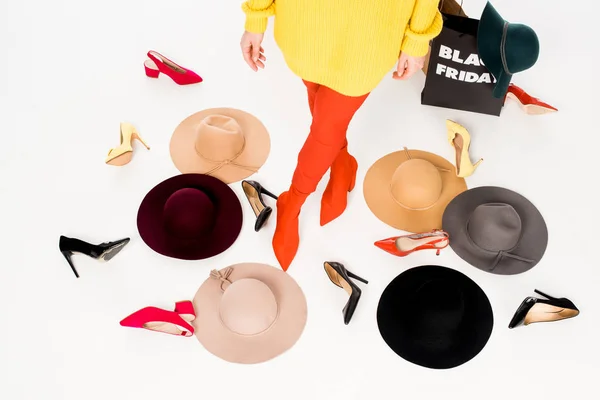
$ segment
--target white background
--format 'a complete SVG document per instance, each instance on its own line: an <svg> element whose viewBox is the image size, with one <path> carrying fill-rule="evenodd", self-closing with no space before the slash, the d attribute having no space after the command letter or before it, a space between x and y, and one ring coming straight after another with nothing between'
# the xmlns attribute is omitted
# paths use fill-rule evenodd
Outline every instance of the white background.
<svg viewBox="0 0 600 400"><path fill-rule="evenodd" d="M308 296L309 317L305 332L293 349L270 362L253 366L229 364L209 354L195 339L120 327L119 320L136 310L149 305L171 309L174 301L191 298L212 269L249 260L277 265L271 246L275 215L260 233L253 232L254 217L238 183L232 185L244 207L244 225L240 238L226 253L208 260L191 262L165 258L151 251L137 235L136 216L140 201L155 184L178 173L169 156L170 133L186 116L205 108L223 106L240 108L259 116L271 132L272 152L265 166L253 177L275 192L286 191L310 122L303 83L288 71L272 37L272 21L266 36L267 69L254 74L243 62L238 45L244 22L239 0L120 1L2 0L0 10L1 247L0 312L0 398L9 400L184 399L507 399L598 399L599 341L598 189L597 62L597 7L592 0L580 0L576 8L557 0L495 1L494 5L507 20L530 24L540 36L541 52L537 65L513 78L515 83L561 110L554 115L528 116L510 101L500 118L420 105L423 73L404 83L385 78L357 114L349 130L350 150L359 159L358 183L343 217L324 227L319 227L319 207L327 176L306 203L301 216L301 248L289 271ZM467 186L501 185L527 196L546 217L550 238L545 258L531 271L517 276L497 276L472 268L448 248L438 257L428 251L397 259L372 246L375 240L400 234L371 215L363 199L361 182L369 166L383 154L406 147L434 152L453 161L453 150L446 140L445 118L461 123L473 134L471 157L485 159ZM438 371L422 368L397 357L380 338L375 319L379 297L388 283L407 268L425 264L443 264L467 274L485 290L494 309L495 325L489 343L475 359L455 369ZM536 288L556 296L569 297L582 312L572 320L507 329L513 311ZM60 234L97 243L131 236L130 244L108 264L83 256L73 258L82 278L76 279L57 247ZM348 296L329 282L321 264L326 260L339 261L369 281L350 326L343 325L342 310ZM146 52L152 48L203 76L205 83L181 88L163 75L157 81L145 77L143 68ZM121 168L104 165L107 150L118 145L120 121L132 122L151 146L150 152L136 142L133 162ZM464 8L471 17L479 17L485 1L467 0Z"/></svg>

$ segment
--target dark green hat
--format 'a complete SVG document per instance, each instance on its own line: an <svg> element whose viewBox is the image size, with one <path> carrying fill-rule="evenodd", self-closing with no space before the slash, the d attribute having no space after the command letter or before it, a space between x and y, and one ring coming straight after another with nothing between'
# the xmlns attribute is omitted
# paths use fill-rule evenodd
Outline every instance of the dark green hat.
<svg viewBox="0 0 600 400"><path fill-rule="evenodd" d="M529 69L536 63L539 55L539 43L538 38L534 30L528 26L522 24L510 23L504 20L492 5L488 2L481 16L478 28L477 39L478 53L483 63L496 79L496 83L493 92L495 99L504 97L508 89L513 74Z"/></svg>

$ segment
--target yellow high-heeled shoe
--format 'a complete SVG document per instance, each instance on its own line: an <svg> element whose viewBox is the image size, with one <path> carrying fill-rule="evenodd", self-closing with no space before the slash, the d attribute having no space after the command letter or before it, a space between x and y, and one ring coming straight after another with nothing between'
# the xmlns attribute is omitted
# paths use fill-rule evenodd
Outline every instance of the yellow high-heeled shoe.
<svg viewBox="0 0 600 400"><path fill-rule="evenodd" d="M476 169L483 160L481 157L475 164L471 163L469 152L471 138L469 132L462 125L450 120L446 120L448 142L455 148L456 156L456 175L463 178L472 175Z"/></svg>
<svg viewBox="0 0 600 400"><path fill-rule="evenodd" d="M132 145L134 138L138 140L149 150L150 148L141 137L134 126L128 123L120 123L120 146L110 150L104 163L115 166L122 166L127 164L132 160L133 149Z"/></svg>

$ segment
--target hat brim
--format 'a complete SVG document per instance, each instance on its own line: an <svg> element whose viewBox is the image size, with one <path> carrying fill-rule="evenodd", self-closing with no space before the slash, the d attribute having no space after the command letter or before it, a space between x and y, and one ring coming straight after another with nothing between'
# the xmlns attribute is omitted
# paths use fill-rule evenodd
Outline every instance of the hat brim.
<svg viewBox="0 0 600 400"><path fill-rule="evenodd" d="M238 237L242 227L243 219L242 207L237 196L230 187L218 179L207 175L197 174L182 174L168 179L160 183L148 192L142 201L138 211L137 220L137 225L141 238L151 249L164 256L181 259L190 260L206 259L221 253L230 247ZM184 188L196 188L207 194L213 201L216 211L214 229L209 234L202 237L185 240L171 237L165 230L163 226L163 209L166 202L173 193Z"/></svg>
<svg viewBox="0 0 600 400"><path fill-rule="evenodd" d="M513 275L525 272L537 265L543 256L547 247L548 239L548 230L543 217L539 211L528 199L513 191L504 188L487 186L474 188L459 195L448 205L444 214L442 224L443 228L450 236L450 246L458 256L476 268L492 273L502 275ZM503 203L511 205L520 216L522 229L521 236L515 248L510 250L510 253L535 261L528 262L509 257L503 257L493 270L489 269L494 265L498 252L487 251L477 246L470 238L467 231L467 223L471 214L478 206L487 203Z"/></svg>
<svg viewBox="0 0 600 400"><path fill-rule="evenodd" d="M183 173L193 173L208 174L217 178L228 184L242 180L252 175L262 167L266 161L270 152L270 136L265 126L254 116L244 111L230 108L213 108L198 112L188 117L177 126L170 141L170 155L177 169ZM195 149L196 137L196 130L202 120L211 115L221 115L233 118L240 126L245 136L245 145L241 154L234 160L237 165L226 164L215 170L218 165L199 156Z"/></svg>
<svg viewBox="0 0 600 400"><path fill-rule="evenodd" d="M461 365L478 355L487 343L492 332L494 320L492 308L488 298L481 288L473 281L462 273L446 267L428 265L409 269L399 275L386 287L379 301L377 312L377 321L380 334L388 346L398 355L409 362L432 369L447 369ZM454 289L461 291L464 305L463 316L458 331L443 338L445 346L437 346L427 342L427 338L419 337L412 328L421 310L420 305L413 302L414 294L426 283L434 280L440 280ZM445 298L433 299L443 305Z"/></svg>
<svg viewBox="0 0 600 400"><path fill-rule="evenodd" d="M512 79L513 74L508 74L501 70L498 75L497 80L492 92L493 97L498 98L498 99L503 98L507 94L510 83Z"/></svg>
<svg viewBox="0 0 600 400"><path fill-rule="evenodd" d="M485 66L496 78L496 83L493 90L493 96L496 98L501 98L506 94L512 75L506 74L504 70L500 51L505 21L489 1L483 11L478 25L477 40L477 47L479 55Z"/></svg>
<svg viewBox="0 0 600 400"><path fill-rule="evenodd" d="M197 339L212 354L226 361L244 364L253 364L267 361L283 353L292 347L301 336L307 321L307 305L305 296L301 288L291 276L277 268L268 265L257 263L240 263L229 267L233 269L228 279L232 282L240 279L251 278L259 280L268 286L275 296L278 306L278 314L274 323L264 332L258 335L246 336L237 334L226 328L221 319L219 312L220 300L223 294L221 287L221 281L209 278L199 288L193 300L196 317L193 323Z"/></svg>
<svg viewBox="0 0 600 400"><path fill-rule="evenodd" d="M415 150L401 150L387 155L375 162L369 169L366 174L363 187L363 191L366 203L374 215L383 222L397 229L412 232L423 232L441 228L443 212L448 203L457 195L467 189L465 180L456 176L456 169L449 161L435 154L423 151ZM409 154L412 159L423 159L430 162L439 169L442 179L442 192L438 201L434 206L426 210L409 210L399 205L394 199L390 191L390 184L394 173L398 166L409 159Z"/></svg>

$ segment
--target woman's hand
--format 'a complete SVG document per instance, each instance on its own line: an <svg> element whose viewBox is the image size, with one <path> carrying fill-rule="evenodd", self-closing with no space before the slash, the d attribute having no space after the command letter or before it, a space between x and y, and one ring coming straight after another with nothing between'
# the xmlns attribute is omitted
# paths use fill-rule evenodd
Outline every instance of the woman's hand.
<svg viewBox="0 0 600 400"><path fill-rule="evenodd" d="M264 69L265 65L266 58L264 55L264 49L260 46L263 40L264 34L250 33L252 32L245 31L241 39L240 45L244 59L249 66L256 72L259 68Z"/></svg>
<svg viewBox="0 0 600 400"><path fill-rule="evenodd" d="M417 71L422 68L423 68L426 56L418 57L414 57L404 53L401 53L398 63L397 70L393 74L393 79L400 80L405 80L409 78Z"/></svg>

